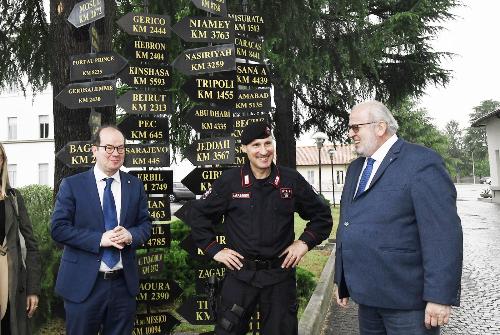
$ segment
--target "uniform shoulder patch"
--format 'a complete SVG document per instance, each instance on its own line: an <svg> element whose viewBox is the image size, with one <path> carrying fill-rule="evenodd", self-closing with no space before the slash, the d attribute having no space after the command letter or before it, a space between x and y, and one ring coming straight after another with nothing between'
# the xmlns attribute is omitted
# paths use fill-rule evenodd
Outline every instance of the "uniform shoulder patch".
<svg viewBox="0 0 500 335"><path fill-rule="evenodd" d="M202 199L206 199L212 192L212 188L209 188L201 197Z"/></svg>
<svg viewBox="0 0 500 335"><path fill-rule="evenodd" d="M280 192L281 198L285 199L289 199L293 197L293 192L292 188L280 188Z"/></svg>

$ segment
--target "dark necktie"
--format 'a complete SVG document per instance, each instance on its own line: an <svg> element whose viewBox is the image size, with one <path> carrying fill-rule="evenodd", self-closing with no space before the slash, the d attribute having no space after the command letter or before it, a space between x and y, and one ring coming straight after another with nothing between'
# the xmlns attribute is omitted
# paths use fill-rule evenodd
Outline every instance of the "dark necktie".
<svg viewBox="0 0 500 335"><path fill-rule="evenodd" d="M375 161L373 158L368 158L367 161L365 168L362 173L357 191L355 197L357 197L364 192L371 175L373 167L373 165Z"/></svg>
<svg viewBox="0 0 500 335"><path fill-rule="evenodd" d="M105 227L106 231L114 229L118 224L117 218L116 207L113 194L111 189L111 185L114 179L112 178L105 178L106 184L104 191L103 198L103 211ZM119 250L114 247L105 247L102 258L103 262L111 269L118 263L120 257Z"/></svg>

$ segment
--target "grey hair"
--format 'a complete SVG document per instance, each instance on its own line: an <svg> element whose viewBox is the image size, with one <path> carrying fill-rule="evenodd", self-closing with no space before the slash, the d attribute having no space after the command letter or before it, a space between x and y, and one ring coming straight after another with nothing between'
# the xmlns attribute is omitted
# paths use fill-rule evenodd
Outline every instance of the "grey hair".
<svg viewBox="0 0 500 335"><path fill-rule="evenodd" d="M384 104L380 102L375 100L367 101L358 104L353 107L353 109L362 108L369 112L372 120L372 122L378 121L382 121L386 123L388 127L387 132L391 135L395 135L399 127L397 122L392 114L389 110Z"/></svg>

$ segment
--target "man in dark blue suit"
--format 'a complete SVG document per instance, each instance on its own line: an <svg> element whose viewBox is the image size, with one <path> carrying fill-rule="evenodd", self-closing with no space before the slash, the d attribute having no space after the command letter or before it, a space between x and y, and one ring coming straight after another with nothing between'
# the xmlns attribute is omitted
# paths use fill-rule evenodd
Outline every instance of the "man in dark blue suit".
<svg viewBox="0 0 500 335"><path fill-rule="evenodd" d="M147 199L142 182L136 178L119 170L124 161L125 149L125 140L123 135L115 126L103 126L97 130L93 140L92 151L95 158L95 166L88 171L63 179L56 199L51 228L52 238L64 247L55 289L58 294L63 297L66 313L66 330L68 335L110 334L123 335L132 333L136 308L135 297L139 291L139 284L135 250L149 238L151 230L151 223L148 212Z"/></svg>
<svg viewBox="0 0 500 335"><path fill-rule="evenodd" d="M381 102L369 101L357 105L352 109L349 120L349 136L354 143L359 158L352 162L348 170L341 201L341 211L337 236L335 278L338 305L346 307L350 296L360 306L358 311L360 334L416 335L421 334L439 334L441 326L448 322L452 305L459 306L463 250L461 225L456 208L456 191L440 156L430 149L406 142L396 136L398 124L387 108Z"/></svg>

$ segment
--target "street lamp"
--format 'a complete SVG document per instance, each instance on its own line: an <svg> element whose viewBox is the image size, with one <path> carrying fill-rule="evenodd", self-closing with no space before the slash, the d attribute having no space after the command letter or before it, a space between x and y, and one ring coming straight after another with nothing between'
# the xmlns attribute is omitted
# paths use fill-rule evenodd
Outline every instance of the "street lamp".
<svg viewBox="0 0 500 335"><path fill-rule="evenodd" d="M474 157L474 151L471 151L472 157L472 168L473 180L473 184L476 184L475 172Z"/></svg>
<svg viewBox="0 0 500 335"><path fill-rule="evenodd" d="M334 208L336 206L335 201L335 192L334 183L335 185L334 176L333 159L335 151L332 147L331 149L328 150L331 162L331 169L332 179L331 177L332 183L332 196L333 204Z"/></svg>
<svg viewBox="0 0 500 335"><path fill-rule="evenodd" d="M321 180L321 149L323 146L323 144L328 137L325 133L321 132L317 132L311 137L315 140L318 151L318 155L319 175L319 193L320 195L322 191Z"/></svg>

